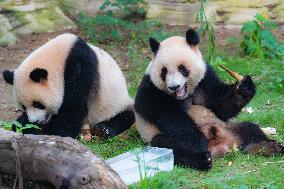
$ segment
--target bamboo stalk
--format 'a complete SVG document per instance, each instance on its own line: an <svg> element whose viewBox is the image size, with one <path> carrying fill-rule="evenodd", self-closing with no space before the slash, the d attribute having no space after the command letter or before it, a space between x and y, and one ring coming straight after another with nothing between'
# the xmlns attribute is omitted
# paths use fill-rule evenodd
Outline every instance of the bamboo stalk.
<svg viewBox="0 0 284 189"><path fill-rule="evenodd" d="M230 70L223 65L218 64L220 65L219 66L223 69L234 78L238 81L244 80L242 79L245 78L241 75L237 73Z"/></svg>

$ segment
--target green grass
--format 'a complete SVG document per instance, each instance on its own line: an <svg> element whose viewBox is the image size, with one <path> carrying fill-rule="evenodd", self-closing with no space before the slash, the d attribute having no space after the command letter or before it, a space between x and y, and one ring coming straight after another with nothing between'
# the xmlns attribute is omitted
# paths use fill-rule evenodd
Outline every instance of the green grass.
<svg viewBox="0 0 284 189"><path fill-rule="evenodd" d="M196 188L228 189L237 188L284 188L284 157L272 157L268 158L244 154L238 152L234 154L229 154L223 158L214 160L213 167L210 171L206 172L199 171L189 168L175 167L173 171L166 173L161 173L152 178L147 179L147 188L151 189L160 188L172 189L177 188L185 188L183 189ZM238 55L239 49L238 45L234 44L236 53L224 50L216 53L223 59L217 58L217 63L223 64L230 69L242 75L251 75L257 86L257 94L247 106L253 108L254 112L250 114L246 112L242 112L232 121L251 121L259 124L263 127L276 127L278 135L273 138L284 144L284 63L276 60L258 59L252 59ZM108 52L120 63L128 82L129 93L134 97L147 66L153 56L146 44L139 41L135 38L130 40L126 38L123 42L99 43L95 44ZM122 135L106 140L96 138L89 142L82 143L104 159L110 158L135 148L147 145L143 143L134 127L127 131ZM236 82L226 72L214 64L214 67L220 77L225 81L229 83ZM131 186L132 189L144 188L139 183ZM178 34L184 35L184 29L176 29ZM201 45L206 47L207 43L203 41ZM145 35L143 39L149 37ZM233 164L229 166L229 161ZM266 162L272 162L267 164Z"/></svg>
<svg viewBox="0 0 284 189"><path fill-rule="evenodd" d="M228 154L226 157L214 160L213 168L207 172L203 172L188 168L175 167L174 170L168 173L161 173L153 178L147 180L147 187L143 187L143 183L134 185L130 188L228 188L284 188L284 163L278 162L284 160L284 157L273 157L267 158L243 154L239 152L233 154ZM250 74L257 85L257 93L254 99L247 106L252 107L255 111L251 114L242 111L234 121L251 121L259 124L264 127L275 127L279 134L274 138L283 143L284 139L284 64L276 60L259 60L239 57L240 48L238 43L230 44L230 48L222 47L225 50L215 53L223 58L217 58L214 66L219 76L224 80L228 82L235 82L224 70L218 68L217 63L223 64L230 69L243 75ZM124 72L128 82L129 92L134 98L139 84L143 76L148 63L150 62L152 54L147 46L147 41L149 36L155 37L160 41L168 36L168 32L172 32L184 36L185 27L164 28L160 25L149 22L144 23L137 20L133 21L127 20L129 27L122 28L117 27L123 36L121 40L110 39L111 43L94 36L87 32L96 28L97 33L105 34L110 28L111 32L114 28L111 24L104 21L101 30L98 25L94 25L93 18L87 18L90 24L83 24L83 29L89 40L110 53L119 63ZM118 155L131 149L145 145L134 128L124 134L108 140L94 139L93 141L85 143L89 148L106 159ZM210 43L205 41L201 45L206 53L206 48L210 47ZM231 50L231 45L234 45L234 51ZM269 164L265 164L265 162L273 162ZM229 161L233 164L228 166ZM107 37L112 36L107 33Z"/></svg>
<svg viewBox="0 0 284 189"><path fill-rule="evenodd" d="M213 168L207 172L203 172L188 168L175 167L174 170L168 173L161 173L154 177L148 180L149 186L146 188L157 188L157 181L159 188L186 188L251 188L284 188L284 163L278 161L283 161L284 157L272 157L268 158L244 154L238 152L234 154L228 154L226 157L214 160ZM253 108L254 112L250 114L242 111L234 121L251 121L259 124L264 127L272 126L276 128L279 134L274 138L283 143L284 139L284 92L282 77L284 80L284 64L278 61L268 60L261 60L245 58L233 57L219 53L223 56L221 63L226 65L230 69L243 75L248 74L252 76L257 86L257 94L248 106ZM96 139L85 144L89 147L104 158L109 158L127 151L131 149L145 145L141 141L135 128L133 128L122 136L114 137L113 139L105 140ZM137 65L137 67L129 69L126 73L131 80L129 88L131 94L135 95L139 83L143 75L150 58L141 58L142 63ZM220 77L227 82L234 82L234 79L216 65L214 65L215 69ZM136 184L131 188L140 188L140 184ZM231 166L227 166L229 162L233 162ZM266 165L265 162L273 162Z"/></svg>

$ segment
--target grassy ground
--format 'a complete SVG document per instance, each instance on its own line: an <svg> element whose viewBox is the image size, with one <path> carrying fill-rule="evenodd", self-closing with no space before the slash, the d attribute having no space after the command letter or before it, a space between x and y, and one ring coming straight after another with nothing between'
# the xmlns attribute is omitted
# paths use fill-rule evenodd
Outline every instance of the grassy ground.
<svg viewBox="0 0 284 189"><path fill-rule="evenodd" d="M272 157L268 158L243 154L239 151L234 154L228 154L226 157L214 160L213 168L207 172L203 172L192 169L179 167L175 167L173 171L159 174L153 178L148 180L147 188L233 188L284 188L284 157ZM244 56L238 44L228 44L225 38L232 37L240 37L239 31L227 31L223 29L216 30L218 50L217 57L218 63L224 64L227 67L243 75L251 75L257 86L257 94L247 107L251 107L254 111L250 113L242 111L234 121L249 121L257 123L264 127L276 127L278 135L273 138L284 144L284 141L284 72L284 66L283 62L276 60L260 60L249 58ZM104 43L96 45L101 46L110 52L120 64L128 61L128 65L122 67L129 83L129 92L134 98L138 86L152 55L143 38L144 43L140 43L134 38L124 36L126 40L117 44L113 43L111 45ZM130 149L146 145L142 143L136 130L133 128L122 135L108 140L100 140L96 139L85 144L104 158L109 158L122 153ZM227 82L235 82L232 78L215 64L214 67L221 78ZM187 28L170 28L166 27L167 32L183 35ZM202 39L201 50L205 51L207 42ZM141 33L146 36L152 34L144 29ZM144 184L138 184L131 187L136 188L146 188L140 186ZM135 45L130 46L132 40L136 40ZM152 187L158 182L160 187ZM128 47L121 49L121 46Z"/></svg>
<svg viewBox="0 0 284 189"><path fill-rule="evenodd" d="M173 171L169 173L161 173L154 178L150 179L150 183L158 180L164 184L164 188L174 187L181 188L284 188L284 157L272 157L268 158L238 153L226 155L226 157L214 160L214 166L209 172L202 172L187 168L175 167ZM273 138L283 143L284 141L284 97L283 99L284 90L281 84L284 77L284 64L278 61L268 60L258 60L247 58L241 58L238 56L229 56L224 53L219 53L222 58L221 63L227 67L243 75L248 74L252 76L257 85L257 94L247 107L252 107L253 113L244 112L240 113L234 121L251 121L259 124L264 127L272 126L276 128L279 134ZM104 158L112 157L133 148L145 145L141 141L137 132L134 128L121 136L106 140L95 140L85 144ZM135 85L141 78L147 64L145 60L138 67L127 72L135 81L130 82L130 93L135 94L137 85ZM234 80L224 71L214 65L215 68L222 79L228 82L234 82Z"/></svg>
<svg viewBox="0 0 284 189"><path fill-rule="evenodd" d="M174 170L168 173L161 173L151 179L147 180L147 188L153 188L153 184L161 188L253 188L284 188L284 168L283 157L273 157L267 158L256 156L248 155L238 152L234 154L228 154L226 157L214 160L213 168L207 172L202 172L187 168L175 167ZM276 60L259 60L243 57L237 44L226 46L224 39L233 32L221 30L217 31L217 35L222 34L217 39L217 43L220 50L217 54L222 58L218 58L219 63L224 64L232 70L244 75L248 74L252 76L257 85L257 93L255 97L247 107L252 107L253 113L242 112L234 121L250 121L255 122L264 127L272 126L276 128L279 134L274 138L284 144L284 88L280 86L284 84L284 63ZM130 93L134 98L138 86L152 55L145 43L139 43L142 41L136 41L131 45L128 39L118 43L115 42L99 43L95 44L101 47L110 53L120 64L127 78ZM108 140L95 139L90 142L84 143L89 148L106 159L120 154L134 148L147 145L141 141L137 132L134 127L121 135ZM235 82L231 77L217 66L213 65L222 79L228 82ZM176 27L173 29L168 29L182 35L186 29ZM139 184L131 186L133 188L141 188ZM12 116L6 118L3 114L0 119L6 120ZM205 47L207 42L202 42L201 46ZM12 65L4 65L9 69ZM10 88L5 90L10 94ZM7 112L7 108L1 112ZM16 51L12 49L13 55ZM223 44L219 44L221 40ZM18 51L22 51L23 47ZM18 63L13 65L16 67ZM0 108L5 106L2 104Z"/></svg>

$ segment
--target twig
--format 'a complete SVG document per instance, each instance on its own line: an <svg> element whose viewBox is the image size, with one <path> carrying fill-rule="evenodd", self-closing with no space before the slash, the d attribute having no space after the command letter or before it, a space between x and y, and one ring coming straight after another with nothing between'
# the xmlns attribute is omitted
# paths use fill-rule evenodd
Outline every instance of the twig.
<svg viewBox="0 0 284 189"><path fill-rule="evenodd" d="M284 161L282 159L281 161L271 162L265 162L261 165L273 164L278 163L284 163Z"/></svg>
<svg viewBox="0 0 284 189"><path fill-rule="evenodd" d="M255 169L253 170L251 170L243 173L243 174L247 174L253 172L257 172L257 170Z"/></svg>

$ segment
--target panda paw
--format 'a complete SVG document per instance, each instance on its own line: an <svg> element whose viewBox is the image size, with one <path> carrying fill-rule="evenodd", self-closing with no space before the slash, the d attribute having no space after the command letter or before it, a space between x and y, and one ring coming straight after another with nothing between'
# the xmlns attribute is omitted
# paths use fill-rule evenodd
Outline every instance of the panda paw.
<svg viewBox="0 0 284 189"><path fill-rule="evenodd" d="M284 155L284 146L281 144L273 140L267 140L263 141L259 141L261 142L251 144L247 146L244 150L246 152L251 154L267 156L278 155Z"/></svg>
<svg viewBox="0 0 284 189"><path fill-rule="evenodd" d="M92 132L92 135L98 136L98 137L107 139L112 137L116 135L114 130L106 125L107 124L99 124L95 126Z"/></svg>
<svg viewBox="0 0 284 189"><path fill-rule="evenodd" d="M212 158L210 152L197 152L193 153L191 152L187 152L189 153L184 153L180 159L181 160L177 163L180 165L184 165L183 166L195 168L199 170L205 171L209 170L212 166Z"/></svg>
<svg viewBox="0 0 284 189"><path fill-rule="evenodd" d="M250 76L246 75L236 86L236 90L237 94L241 95L242 97L246 99L250 99L254 96L256 91L255 90L255 86Z"/></svg>

